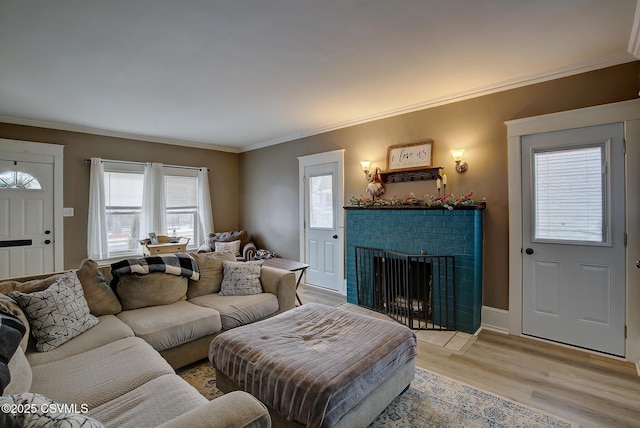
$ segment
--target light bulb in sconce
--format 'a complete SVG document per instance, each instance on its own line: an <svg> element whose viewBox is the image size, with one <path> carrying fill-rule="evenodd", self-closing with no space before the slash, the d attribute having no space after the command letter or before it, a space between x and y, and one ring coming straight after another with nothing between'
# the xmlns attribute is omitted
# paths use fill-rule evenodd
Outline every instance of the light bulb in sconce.
<svg viewBox="0 0 640 428"><path fill-rule="evenodd" d="M361 167L367 178L368 181L370 178L370 173L371 161L365 160L360 162Z"/></svg>
<svg viewBox="0 0 640 428"><path fill-rule="evenodd" d="M467 162L463 160L464 149L454 149L450 151L454 161L455 161L456 165L455 169L458 173L462 173L468 170L468 166Z"/></svg>

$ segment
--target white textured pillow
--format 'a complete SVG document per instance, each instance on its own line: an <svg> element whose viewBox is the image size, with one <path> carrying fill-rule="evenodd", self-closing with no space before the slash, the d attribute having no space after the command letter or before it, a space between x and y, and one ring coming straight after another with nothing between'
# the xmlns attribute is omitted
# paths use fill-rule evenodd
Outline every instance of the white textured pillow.
<svg viewBox="0 0 640 428"><path fill-rule="evenodd" d="M10 296L15 299L26 315L31 327L31 332L36 340L36 351L45 352L53 349L84 332L98 323L98 319L91 314L80 283L74 270L64 273L53 285L44 290L27 294L16 291L11 292Z"/></svg>
<svg viewBox="0 0 640 428"><path fill-rule="evenodd" d="M27 392L13 395L0 397L0 402L4 415L6 423L15 423L10 426L35 427L95 428L104 428L103 424L96 420L83 414L89 410L86 404L63 404L57 403L46 397L40 394ZM14 408L22 411L16 412L10 412ZM73 413L64 412L60 410L67 410ZM4 411L5 407L8 411Z"/></svg>
<svg viewBox="0 0 640 428"><path fill-rule="evenodd" d="M240 247L241 241L239 240L235 240L237 241L225 242L215 242L215 251L217 252L222 251L226 251L230 250L234 253L236 257L240 257Z"/></svg>
<svg viewBox="0 0 640 428"><path fill-rule="evenodd" d="M263 292L260 280L261 267L264 261L258 261L240 262L223 260L223 278L219 295L224 296L235 296L259 294Z"/></svg>

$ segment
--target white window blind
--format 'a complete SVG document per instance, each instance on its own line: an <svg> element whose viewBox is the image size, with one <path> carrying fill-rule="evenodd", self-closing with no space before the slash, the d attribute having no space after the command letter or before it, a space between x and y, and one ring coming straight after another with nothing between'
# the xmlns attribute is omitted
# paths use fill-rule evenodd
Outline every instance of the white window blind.
<svg viewBox="0 0 640 428"><path fill-rule="evenodd" d="M549 151L534 152L534 201L535 209L534 240L568 241L601 243L605 241L604 176L604 145Z"/></svg>
<svg viewBox="0 0 640 428"><path fill-rule="evenodd" d="M168 175L172 172L168 171L165 174L165 185L167 216L167 235L190 238L190 244L195 245L198 226L198 195L197 170L187 176L183 175Z"/></svg>

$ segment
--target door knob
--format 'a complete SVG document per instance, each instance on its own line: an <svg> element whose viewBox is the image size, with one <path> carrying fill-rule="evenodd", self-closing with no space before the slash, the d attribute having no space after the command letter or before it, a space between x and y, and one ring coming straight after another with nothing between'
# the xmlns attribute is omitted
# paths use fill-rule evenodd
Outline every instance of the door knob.
<svg viewBox="0 0 640 428"><path fill-rule="evenodd" d="M50 245L51 241L47 239L47 240L44 241L44 243L48 245L49 243Z"/></svg>
<svg viewBox="0 0 640 428"><path fill-rule="evenodd" d="M534 253L534 250L531 248L527 248L525 251L526 254L530 255Z"/></svg>
<svg viewBox="0 0 640 428"><path fill-rule="evenodd" d="M337 239L338 237L338 235L336 234L332 236L334 238L332 239Z"/></svg>

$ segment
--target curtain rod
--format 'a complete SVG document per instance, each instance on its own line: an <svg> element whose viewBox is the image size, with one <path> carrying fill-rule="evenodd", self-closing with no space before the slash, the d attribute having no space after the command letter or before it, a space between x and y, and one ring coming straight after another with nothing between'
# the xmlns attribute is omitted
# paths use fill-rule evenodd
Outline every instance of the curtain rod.
<svg viewBox="0 0 640 428"><path fill-rule="evenodd" d="M146 165L146 163L144 162L129 161L117 160L111 160L101 159L101 162L128 164L141 165ZM200 170L203 168L199 167L193 167L174 165L168 165L164 164L162 165L168 167L172 168L185 169L191 169ZM85 158L84 161L85 163L89 163L91 162L91 158ZM211 172L209 168L207 168L207 172Z"/></svg>

